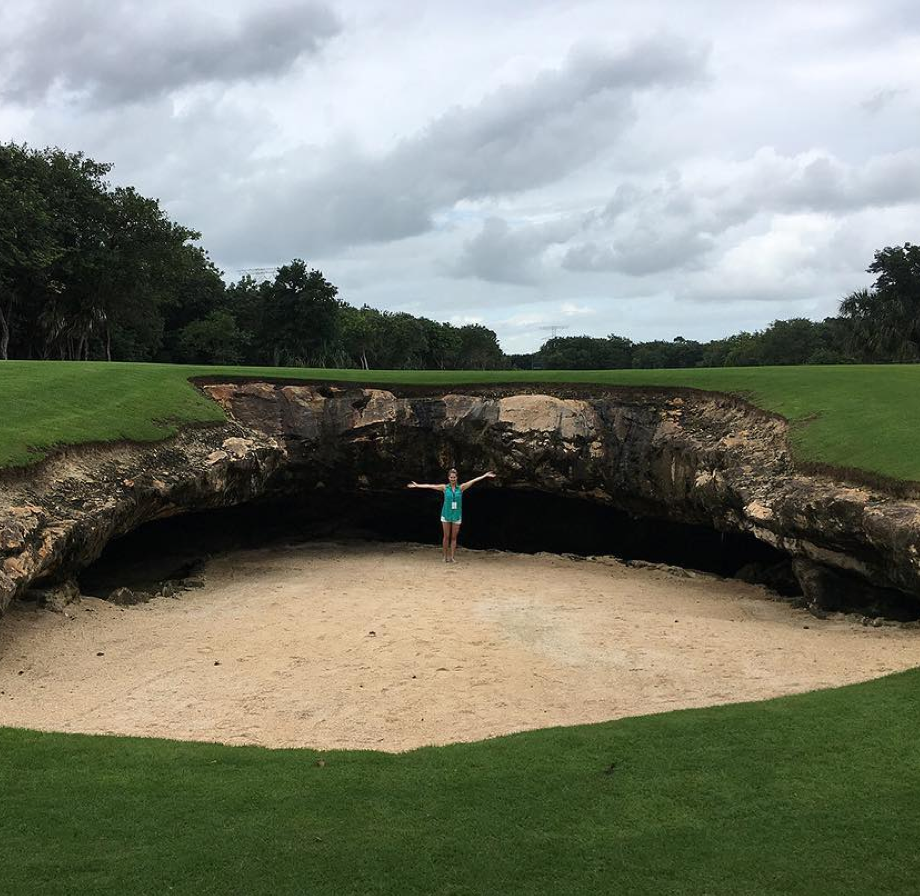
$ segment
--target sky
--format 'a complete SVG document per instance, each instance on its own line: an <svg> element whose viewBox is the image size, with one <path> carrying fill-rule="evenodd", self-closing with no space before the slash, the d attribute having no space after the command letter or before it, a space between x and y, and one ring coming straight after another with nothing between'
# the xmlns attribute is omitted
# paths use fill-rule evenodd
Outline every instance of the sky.
<svg viewBox="0 0 920 896"><path fill-rule="evenodd" d="M277 266L298 257L322 271L348 303L492 327L506 352L532 352L551 335L619 335L635 339L713 339L794 317L822 318L835 314L842 296L873 282L865 270L881 247L920 241L920 5L913 0L807 2L712 0L415 2L244 0L196 3L123 0L6 0L0 7L0 141L57 146L114 164L111 180L157 198L173 219L202 233L201 241L229 281L248 268Z"/></svg>

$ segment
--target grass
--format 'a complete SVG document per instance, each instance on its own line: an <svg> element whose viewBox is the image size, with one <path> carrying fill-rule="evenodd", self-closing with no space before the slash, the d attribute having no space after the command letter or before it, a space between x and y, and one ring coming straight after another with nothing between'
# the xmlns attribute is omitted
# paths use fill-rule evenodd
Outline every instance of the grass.
<svg viewBox="0 0 920 896"><path fill-rule="evenodd" d="M0 890L19 896L65 894L382 894L587 893L670 894L904 894L917 892L920 869L920 753L915 732L920 703L920 669L869 683L760 703L678 712L589 726L545 730L475 743L391 755L366 752L328 752L319 768L314 751L264 749L0 729Z"/></svg>
<svg viewBox="0 0 920 896"><path fill-rule="evenodd" d="M180 425L221 421L221 411L188 383L189 377L204 375L240 375L347 380L357 382L450 386L509 382L684 386L739 394L758 406L783 415L791 422L792 449L800 461L842 468L853 468L897 480L920 482L920 365L846 366L595 371L377 371L219 367L89 362L7 362L0 364L0 468L34 463L55 446L120 440L149 441L172 436Z"/></svg>

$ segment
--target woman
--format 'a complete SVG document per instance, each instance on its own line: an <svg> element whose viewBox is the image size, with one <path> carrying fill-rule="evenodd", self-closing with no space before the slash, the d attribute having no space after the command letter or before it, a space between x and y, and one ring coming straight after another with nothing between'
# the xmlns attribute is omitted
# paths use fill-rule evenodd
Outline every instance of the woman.
<svg viewBox="0 0 920 896"><path fill-rule="evenodd" d="M448 485L438 484L420 484L413 481L408 484L407 488L416 488L429 489L443 492L444 496L441 513L441 519L443 534L442 546L445 562L454 562L458 536L462 518L462 493L476 483L484 479L495 477L495 473L490 471L459 485L457 483L457 472L456 468L450 468L448 475Z"/></svg>

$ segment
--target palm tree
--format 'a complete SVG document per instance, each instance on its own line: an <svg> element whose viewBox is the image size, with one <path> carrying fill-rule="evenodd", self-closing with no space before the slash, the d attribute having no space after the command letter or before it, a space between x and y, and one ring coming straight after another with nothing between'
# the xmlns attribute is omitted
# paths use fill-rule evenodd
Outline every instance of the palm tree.
<svg viewBox="0 0 920 896"><path fill-rule="evenodd" d="M920 361L920 247L906 243L903 247L886 248L875 253L875 260L867 270L878 275L873 288L857 290L843 299L840 306L840 316L850 323L851 350L867 356L867 360L910 362Z"/></svg>

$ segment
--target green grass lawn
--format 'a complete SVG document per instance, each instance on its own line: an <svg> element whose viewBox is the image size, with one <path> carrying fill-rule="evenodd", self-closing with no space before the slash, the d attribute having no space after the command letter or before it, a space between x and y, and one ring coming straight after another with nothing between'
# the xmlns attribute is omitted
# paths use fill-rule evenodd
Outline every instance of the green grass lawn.
<svg viewBox="0 0 920 896"><path fill-rule="evenodd" d="M913 894L920 888L920 743L920 669L865 684L766 702L680 712L582 727L551 729L476 743L391 755L366 752L328 752L319 768L315 752L0 730L0 891L18 896L64 894L461 894L776 894Z"/></svg>
<svg viewBox="0 0 920 896"><path fill-rule="evenodd" d="M783 414L792 424L791 436L794 453L800 460L862 470L899 480L920 482L920 365L834 366L668 370L574 371L377 371L218 367L89 362L0 362L0 466L21 466L39 459L49 449L58 445L125 439L147 441L165 438L183 424L220 421L222 412L190 386L187 378L197 375L245 375L450 386L508 382L557 382L638 385L679 385L738 394L765 409Z"/></svg>

